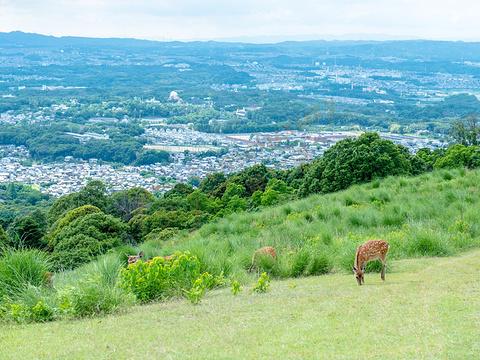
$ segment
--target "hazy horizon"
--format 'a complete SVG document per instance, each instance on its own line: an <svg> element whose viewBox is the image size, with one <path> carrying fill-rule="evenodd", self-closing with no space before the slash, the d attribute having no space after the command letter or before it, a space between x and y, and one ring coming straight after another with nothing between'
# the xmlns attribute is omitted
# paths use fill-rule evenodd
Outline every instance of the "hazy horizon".
<svg viewBox="0 0 480 360"><path fill-rule="evenodd" d="M57 36L72 36L106 38L131 38L162 41L187 41L202 40L260 42L275 42L293 40L409 40L414 39L480 41L480 27L476 26L476 15L480 10L480 4L469 0L446 0L441 3L431 0L416 1L410 0L391 0L388 5L379 0L368 0L360 2L353 0L322 1L306 0L299 2L285 0L245 1L241 3L225 3L219 0L207 0L199 4L192 0L185 0L176 2L139 0L134 3L124 0L95 0L73 1L49 0L38 2L31 0L0 0L0 32L19 31Z"/></svg>

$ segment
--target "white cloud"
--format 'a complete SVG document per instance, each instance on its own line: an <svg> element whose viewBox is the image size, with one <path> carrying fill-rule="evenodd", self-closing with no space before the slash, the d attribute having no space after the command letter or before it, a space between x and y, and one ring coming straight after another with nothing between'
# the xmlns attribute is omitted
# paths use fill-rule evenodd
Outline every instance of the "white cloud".
<svg viewBox="0 0 480 360"><path fill-rule="evenodd" d="M132 37L156 39L213 39L234 37L293 36L315 36L319 38L330 36L380 34L417 38L480 40L480 26L478 26L480 3L474 0L286 0L250 0L236 1L214 0L166 0L155 1L139 0L135 1L119 0L0 0L0 31L18 30L59 35L74 35L104 37Z"/></svg>

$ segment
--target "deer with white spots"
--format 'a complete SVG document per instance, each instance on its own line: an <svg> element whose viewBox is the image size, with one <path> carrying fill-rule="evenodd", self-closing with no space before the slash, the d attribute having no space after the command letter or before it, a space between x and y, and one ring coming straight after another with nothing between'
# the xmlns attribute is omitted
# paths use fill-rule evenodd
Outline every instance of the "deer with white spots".
<svg viewBox="0 0 480 360"><path fill-rule="evenodd" d="M380 260L382 264L381 277L382 280L385 280L386 258L389 249L389 245L386 241L382 240L370 240L361 245L357 249L353 269L354 274L356 278L358 285L364 284L364 277L366 264L371 261Z"/></svg>

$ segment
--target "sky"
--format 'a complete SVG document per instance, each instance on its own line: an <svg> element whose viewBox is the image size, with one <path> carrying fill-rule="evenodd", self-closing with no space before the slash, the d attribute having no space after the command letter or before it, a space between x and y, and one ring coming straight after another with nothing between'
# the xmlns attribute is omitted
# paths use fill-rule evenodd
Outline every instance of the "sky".
<svg viewBox="0 0 480 360"><path fill-rule="evenodd" d="M159 40L239 40L257 42L316 39L430 39L480 41L480 1L475 0L222 0L71 0L0 0L0 32L21 31L60 36L65 35L96 37L126 37Z"/></svg>

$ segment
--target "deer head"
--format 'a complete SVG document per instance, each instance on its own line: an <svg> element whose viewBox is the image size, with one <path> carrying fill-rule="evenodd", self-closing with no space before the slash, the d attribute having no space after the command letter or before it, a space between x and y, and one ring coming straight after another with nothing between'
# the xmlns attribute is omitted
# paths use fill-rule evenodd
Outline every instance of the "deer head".
<svg viewBox="0 0 480 360"><path fill-rule="evenodd" d="M363 282L364 284L364 271L363 273L362 269L357 269L354 265L353 270L353 272L357 281L358 285L362 285Z"/></svg>

